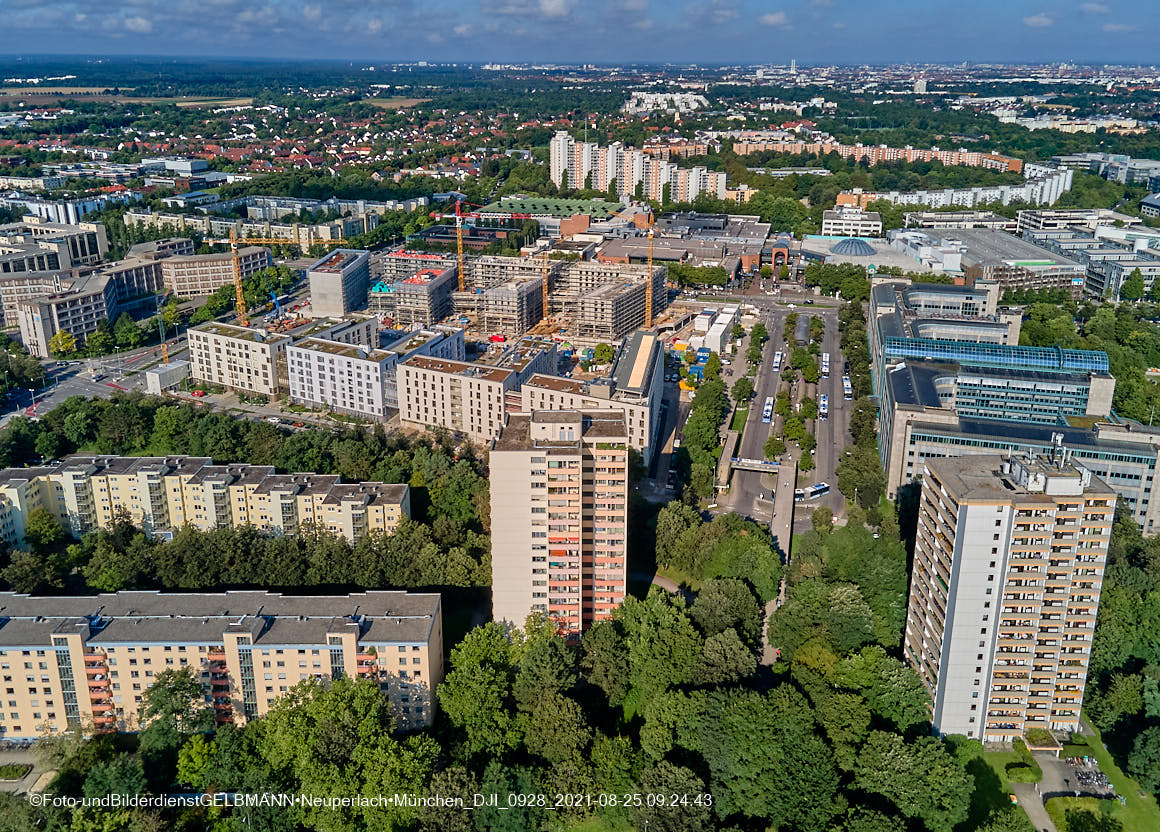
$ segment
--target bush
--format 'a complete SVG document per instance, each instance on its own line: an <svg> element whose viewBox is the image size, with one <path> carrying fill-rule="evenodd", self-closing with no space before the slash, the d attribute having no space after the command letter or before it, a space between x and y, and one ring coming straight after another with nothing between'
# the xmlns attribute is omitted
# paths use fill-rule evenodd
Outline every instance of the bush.
<svg viewBox="0 0 1160 832"><path fill-rule="evenodd" d="M32 769L32 765L28 764L9 763L0 765L0 781L12 781L19 780L26 776Z"/></svg>
<svg viewBox="0 0 1160 832"><path fill-rule="evenodd" d="M1037 782L1043 778L1043 771L1030 752L1025 742L1021 738L1013 741L1013 749L1022 759L1022 763L1013 763L1008 765L1007 770L1009 778L1015 782ZM1031 771L1031 779L1018 781L1017 776L1027 776L1017 772L1012 772L1013 768L1025 767Z"/></svg>
<svg viewBox="0 0 1160 832"><path fill-rule="evenodd" d="M1033 783L1038 782L1041 778L1041 772L1024 763L1009 763L1006 767L1006 774L1009 781L1015 783Z"/></svg>

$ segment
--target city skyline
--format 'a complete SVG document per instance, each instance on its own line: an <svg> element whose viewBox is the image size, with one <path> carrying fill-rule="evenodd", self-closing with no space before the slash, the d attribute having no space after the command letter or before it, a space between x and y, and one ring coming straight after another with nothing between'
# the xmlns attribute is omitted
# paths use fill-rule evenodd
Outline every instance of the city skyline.
<svg viewBox="0 0 1160 832"><path fill-rule="evenodd" d="M586 6L575 0L479 0L469 3L418 4L410 0L350 1L273 0L256 6L234 0L110 3L79 3L74 0L0 0L0 13L6 24L0 34L0 55L36 53L70 55L165 55L171 57L232 57L398 61L417 60L473 62L724 63L845 64L899 62L1139 62L1153 59L1149 36L1160 24L1160 8L1143 0L1084 2L1054 0L1017 4L980 0L967 15L958 3L896 0L872 6L840 0L796 0L771 4L739 0L707 0L672 6L641 0Z"/></svg>

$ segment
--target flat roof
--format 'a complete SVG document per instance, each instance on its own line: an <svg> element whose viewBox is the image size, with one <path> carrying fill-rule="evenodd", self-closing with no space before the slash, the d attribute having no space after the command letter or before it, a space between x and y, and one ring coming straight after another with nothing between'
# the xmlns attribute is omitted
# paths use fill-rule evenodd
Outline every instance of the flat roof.
<svg viewBox="0 0 1160 832"><path fill-rule="evenodd" d="M89 596L57 597L33 596L8 592L0 593L0 646L48 645L53 634L81 632L91 644L185 643L220 643L225 632L247 632L253 634L255 644L327 644L327 634L346 627L356 628L360 642L426 642L438 621L441 603L439 594L392 591L372 591L342 595L310 595L290 596L258 590L215 593L166 593L147 591L129 591Z"/></svg>
<svg viewBox="0 0 1160 832"><path fill-rule="evenodd" d="M361 256L370 256L365 250L343 249L335 249L309 267L308 271L315 272L342 273L343 269L348 267Z"/></svg>
<svg viewBox="0 0 1160 832"><path fill-rule="evenodd" d="M408 358L403 362L401 366L410 366L431 371L476 378L489 381L502 382L515 373L511 370L484 365L416 355Z"/></svg>
<svg viewBox="0 0 1160 832"><path fill-rule="evenodd" d="M384 350L374 349L317 338L307 338L292 345L289 349L301 349L353 359L375 362L380 362L391 357L392 353Z"/></svg>
<svg viewBox="0 0 1160 832"><path fill-rule="evenodd" d="M957 241L968 249L963 256L980 265L996 265L1009 263L1067 265L1083 268L1079 262L1071 258L1061 255L1009 233L998 229L975 228L971 229L934 229L924 232L945 246Z"/></svg>
<svg viewBox="0 0 1160 832"><path fill-rule="evenodd" d="M499 213L509 212L548 215L563 218L579 214L588 215L596 219L608 219L614 212L622 210L622 203L599 199L592 200L523 196L518 196L491 203L479 209L480 213L494 212Z"/></svg>

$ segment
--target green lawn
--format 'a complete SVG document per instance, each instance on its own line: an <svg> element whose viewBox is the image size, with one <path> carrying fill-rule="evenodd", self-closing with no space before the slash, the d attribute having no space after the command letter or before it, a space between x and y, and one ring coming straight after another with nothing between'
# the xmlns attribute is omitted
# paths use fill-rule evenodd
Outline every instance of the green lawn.
<svg viewBox="0 0 1160 832"><path fill-rule="evenodd" d="M11 781L19 780L26 776L32 769L32 764L9 763L0 765L0 780Z"/></svg>
<svg viewBox="0 0 1160 832"><path fill-rule="evenodd" d="M656 569L656 574L669 579L680 585L685 587L694 592L699 592L701 588L701 581L697 579L693 578L682 571L672 567L665 567L661 566Z"/></svg>
<svg viewBox="0 0 1160 832"><path fill-rule="evenodd" d="M735 411L733 420L731 424L731 430L738 432L739 434L743 433L748 416L750 407L746 406Z"/></svg>
<svg viewBox="0 0 1160 832"><path fill-rule="evenodd" d="M1055 797L1046 801L1045 808L1059 832L1065 832L1068 828L1065 819L1068 810L1084 810L1100 815L1100 799L1092 797ZM1126 830L1132 830L1138 827L1125 827Z"/></svg>
<svg viewBox="0 0 1160 832"><path fill-rule="evenodd" d="M1097 760L1101 771L1105 774L1117 793L1125 798L1126 802L1123 807L1118 807L1113 816L1122 822L1125 832L1133 832L1137 830L1160 830L1160 809L1154 796L1150 795L1141 798L1138 784L1118 767L1103 744L1099 732L1093 728L1095 735L1088 738L1094 756Z"/></svg>
<svg viewBox="0 0 1160 832"><path fill-rule="evenodd" d="M1007 794L1011 794L1011 785L1006 773L1006 767L1010 764L1020 764L1025 761L1020 754L1014 751L984 751L983 760L997 777L1003 791Z"/></svg>

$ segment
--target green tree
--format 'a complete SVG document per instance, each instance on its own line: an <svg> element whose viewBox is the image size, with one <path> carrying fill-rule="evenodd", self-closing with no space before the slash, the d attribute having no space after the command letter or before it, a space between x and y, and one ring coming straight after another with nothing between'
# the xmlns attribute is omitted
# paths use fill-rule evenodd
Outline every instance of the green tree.
<svg viewBox="0 0 1160 832"><path fill-rule="evenodd" d="M974 784L973 778L946 749L940 740L933 737L922 737L908 743L899 735L873 731L860 751L855 770L855 785L864 791L881 795L892 802L905 816L918 819L933 832L952 832L955 826L966 819Z"/></svg>
<svg viewBox="0 0 1160 832"><path fill-rule="evenodd" d="M116 342L114 336L108 332L101 330L97 330L87 336L86 341L86 352L91 356L96 356L105 355L113 352Z"/></svg>
<svg viewBox="0 0 1160 832"><path fill-rule="evenodd" d="M787 450L784 441L779 437L775 435L770 435L763 446L763 451L767 459L771 461L777 460Z"/></svg>
<svg viewBox="0 0 1160 832"><path fill-rule="evenodd" d="M593 358L594 362L599 365L606 365L612 363L615 356L614 350L612 346L606 343L600 343L595 346Z"/></svg>
<svg viewBox="0 0 1160 832"><path fill-rule="evenodd" d="M178 326L181 320L179 305L176 298L172 297L162 309L162 320L167 329L173 330Z"/></svg>
<svg viewBox="0 0 1160 832"><path fill-rule="evenodd" d="M448 718L464 735L465 748L469 753L495 756L517 747L522 738L522 721L517 720L510 707L511 690L514 674L515 648L499 624L493 622L471 630L451 652L451 669L437 690L439 702Z"/></svg>
<svg viewBox="0 0 1160 832"><path fill-rule="evenodd" d="M752 398L754 391L754 386L752 381L748 376L743 376L734 383L732 390L732 397L734 401L740 405L746 403Z"/></svg>
<svg viewBox="0 0 1160 832"><path fill-rule="evenodd" d="M44 509L39 507L30 510L25 525L24 537L34 552L44 552L53 548L66 539L67 533L54 516Z"/></svg>
<svg viewBox="0 0 1160 832"><path fill-rule="evenodd" d="M1119 295L1121 300L1132 301L1137 301L1143 298L1145 294L1145 283L1141 272L1139 268L1135 268L1123 282L1121 286Z"/></svg>
<svg viewBox="0 0 1160 832"><path fill-rule="evenodd" d="M90 798L101 798L110 795L124 795L131 796L146 793L147 786L141 764L138 759L125 755L118 755L109 760L97 763L89 771L84 782L84 796Z"/></svg>
<svg viewBox="0 0 1160 832"><path fill-rule="evenodd" d="M127 313L122 313L118 318L114 326L114 334L117 346L131 349L140 346L145 340L145 334Z"/></svg>
<svg viewBox="0 0 1160 832"><path fill-rule="evenodd" d="M263 722L257 745L263 760L292 788L310 795L424 793L434 770L439 748L429 736L418 734L399 740L392 735L393 722L387 698L373 680L341 678L325 683L314 678L301 682L274 703ZM298 808L296 820L305 827L321 829L393 829L414 821L418 810L395 806L361 807L333 810L307 805Z"/></svg>
<svg viewBox="0 0 1160 832"><path fill-rule="evenodd" d="M833 511L828 507L822 506L817 508L812 512L811 519L813 529L823 535L827 535L833 531Z"/></svg>
<svg viewBox="0 0 1160 832"><path fill-rule="evenodd" d="M707 800L699 800L688 806L649 805L645 802L635 808L634 813L637 829L655 830L659 832L700 832L711 827L711 809ZM708 794L703 781L691 770L662 760L654 767L644 772L641 778L641 791L646 794L674 794L687 795L691 798Z"/></svg>
<svg viewBox="0 0 1160 832"><path fill-rule="evenodd" d="M581 708L573 699L558 693L549 692L538 697L529 717L523 744L529 753L541 757L554 766L579 759L591 741L591 733Z"/></svg>
<svg viewBox="0 0 1160 832"><path fill-rule="evenodd" d="M1143 789L1155 793L1160 792L1160 726L1151 726L1140 733L1135 739L1127 763L1127 768Z"/></svg>
<svg viewBox="0 0 1160 832"><path fill-rule="evenodd" d="M60 359L76 351L77 341L74 335L67 331L62 329L57 331L50 339L49 344L49 351Z"/></svg>

